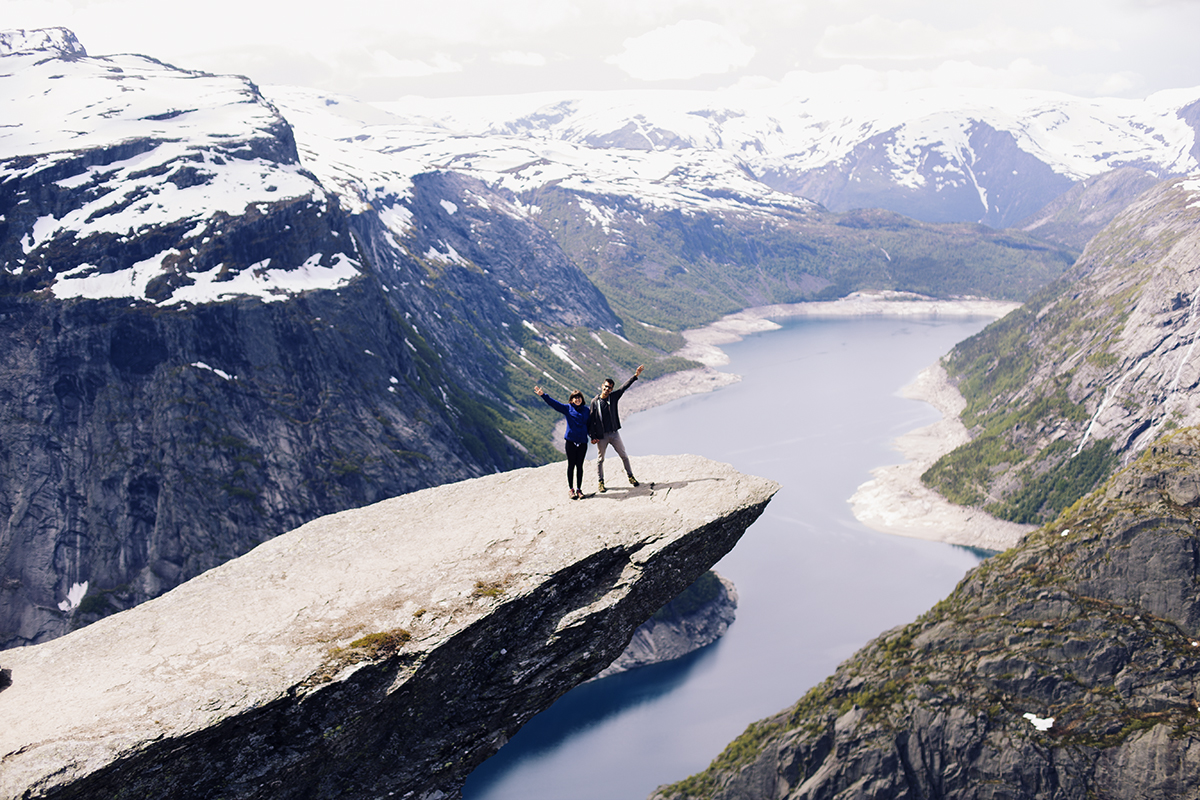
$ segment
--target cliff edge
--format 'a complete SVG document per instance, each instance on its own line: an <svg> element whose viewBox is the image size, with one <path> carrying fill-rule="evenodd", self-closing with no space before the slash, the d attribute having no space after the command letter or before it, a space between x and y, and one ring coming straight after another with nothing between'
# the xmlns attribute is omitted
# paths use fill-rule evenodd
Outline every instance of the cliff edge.
<svg viewBox="0 0 1200 800"><path fill-rule="evenodd" d="M456 797L465 776L527 721L568 689L599 672L621 653L637 626L698 578L736 543L779 486L696 456L635 458L643 486L617 489L579 502L565 499L560 464L509 472L433 488L315 520L142 605L45 644L6 651L0 661L11 683L0 691L0 797L291 798L406 796L414 798Z"/></svg>

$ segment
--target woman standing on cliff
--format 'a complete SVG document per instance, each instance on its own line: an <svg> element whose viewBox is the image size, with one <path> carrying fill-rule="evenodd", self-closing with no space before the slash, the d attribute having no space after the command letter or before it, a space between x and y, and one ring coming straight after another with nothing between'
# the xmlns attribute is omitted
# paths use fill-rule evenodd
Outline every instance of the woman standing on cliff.
<svg viewBox="0 0 1200 800"><path fill-rule="evenodd" d="M569 396L569 404L563 404L553 399L539 386L535 386L534 391L551 407L566 417L567 429L565 436L565 449L567 457L567 476L570 495L571 499L580 499L584 496L582 490L583 465L588 445L588 423L590 408L585 404L583 394L579 391L573 391Z"/></svg>

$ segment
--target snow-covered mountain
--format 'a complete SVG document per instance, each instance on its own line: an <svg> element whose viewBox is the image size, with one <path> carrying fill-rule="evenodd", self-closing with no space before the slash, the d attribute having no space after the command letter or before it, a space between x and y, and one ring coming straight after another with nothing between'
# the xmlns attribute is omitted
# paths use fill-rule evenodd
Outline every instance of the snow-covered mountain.
<svg viewBox="0 0 1200 800"><path fill-rule="evenodd" d="M647 128L637 135L586 136L560 121L565 138L549 138L514 123L482 125L484 118L501 118L505 97L463 107L481 116L478 125L465 118L413 113L405 118L379 106L293 87L268 87L263 91L294 127L303 165L357 214L375 215L399 241L414 233L408 197L414 175L435 173L468 176L509 201L496 209L542 226L624 315L645 323L674 329L703 322L750 305L801 300L867 288L901 289L938 294L980 294L1018 298L1062 272L1074 256L1064 250L984 229L940 228L873 212L842 217L801 196L772 188L753 174L742 157L721 147L681 147L677 135L661 150L646 147ZM689 141L713 143L710 120L682 112L674 123L689 127ZM456 258L462 254L441 242L426 251L431 257ZM555 116L544 108L525 116L539 121ZM610 115L611 124L634 125ZM537 98L520 98L523 103L537 105Z"/></svg>
<svg viewBox="0 0 1200 800"><path fill-rule="evenodd" d="M813 98L775 88L705 93L658 91L447 99L410 98L378 105L422 132L407 143L431 163L475 173L527 188L536 181L596 181L596 164L606 164L656 185L686 185L698 193L732 192L774 200L765 189L815 200L834 211L878 207L928 221L976 221L1002 228L1034 213L1077 182L1122 167L1136 167L1160 177L1190 173L1200 167L1200 88L1162 92L1141 101L1117 99L1088 100L1046 92L969 92L934 90ZM437 132L455 138L453 147L432 148Z"/></svg>
<svg viewBox="0 0 1200 800"><path fill-rule="evenodd" d="M10 32L0 40L6 74L0 77L0 107L6 122L0 129L0 180L6 208L1 225L20 236L0 236L0 253L9 290L47 288L56 297L136 297L164 304L195 303L237 295L273 299L288 291L342 286L360 270L345 226L330 215L329 197L317 181L300 167L289 125L246 78L184 71L142 56L89 57L70 31ZM281 230L329 229L333 242L280 248L278 238L232 253L228 245L248 222L272 212Z"/></svg>

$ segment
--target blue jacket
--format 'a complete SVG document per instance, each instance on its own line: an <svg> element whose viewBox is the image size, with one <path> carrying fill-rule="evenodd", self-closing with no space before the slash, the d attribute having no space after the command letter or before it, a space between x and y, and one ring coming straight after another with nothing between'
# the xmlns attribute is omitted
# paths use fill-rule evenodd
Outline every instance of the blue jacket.
<svg viewBox="0 0 1200 800"><path fill-rule="evenodd" d="M591 409L585 404L575 405L562 403L555 400L548 394L542 393L542 398L549 406L565 416L567 421L567 429L564 439L579 444L587 444L589 440L588 431L588 421Z"/></svg>

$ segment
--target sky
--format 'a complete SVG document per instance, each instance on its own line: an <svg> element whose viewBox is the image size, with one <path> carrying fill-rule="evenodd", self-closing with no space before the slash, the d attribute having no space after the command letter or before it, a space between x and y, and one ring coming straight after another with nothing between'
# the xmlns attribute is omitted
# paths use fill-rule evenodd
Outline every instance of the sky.
<svg viewBox="0 0 1200 800"><path fill-rule="evenodd" d="M1200 86L1200 0L334 0L282 3L277 0L205 0L167 4L161 0L0 0L0 29L62 26L73 30L91 56L138 52L183 68L246 75L259 84L295 84L378 102L409 96L441 97L615 89L712 89L780 86L804 90L885 91L933 86L1054 90L1084 97L1143 98L1159 90Z"/></svg>

